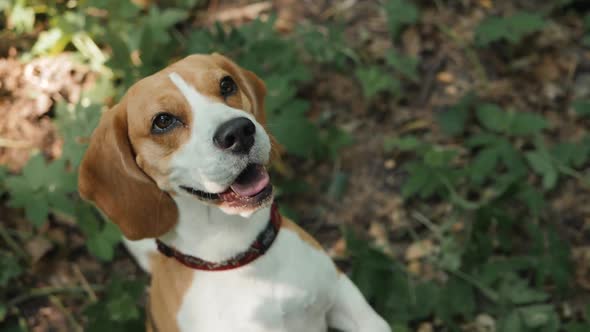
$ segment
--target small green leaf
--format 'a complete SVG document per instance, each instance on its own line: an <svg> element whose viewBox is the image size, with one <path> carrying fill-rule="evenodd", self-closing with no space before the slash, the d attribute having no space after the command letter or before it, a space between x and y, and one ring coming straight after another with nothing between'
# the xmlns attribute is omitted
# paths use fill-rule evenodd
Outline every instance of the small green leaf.
<svg viewBox="0 0 590 332"><path fill-rule="evenodd" d="M23 175L27 180L32 189L36 190L47 184L48 176L45 174L46 166L45 158L40 154L36 154L30 158L25 166L22 171Z"/></svg>
<svg viewBox="0 0 590 332"><path fill-rule="evenodd" d="M487 177L491 175L495 168L499 160L500 156L498 149L494 148L487 148L480 151L475 158L472 163L470 172L472 180L477 184L481 184Z"/></svg>
<svg viewBox="0 0 590 332"><path fill-rule="evenodd" d="M454 136L462 134L465 128L466 123L469 116L469 110L472 106L476 100L476 96L470 93L461 99L456 105L452 106L449 110L437 113L437 117L438 123L443 131L448 135Z"/></svg>
<svg viewBox="0 0 590 332"><path fill-rule="evenodd" d="M513 175L517 177L527 172L526 166L526 162L522 156L522 152L514 147L514 146L508 139L501 137L496 143L496 147L500 154L503 162Z"/></svg>
<svg viewBox="0 0 590 332"><path fill-rule="evenodd" d="M34 10L32 6L25 6L23 1L16 1L15 5L13 6L8 19L14 29L18 33L25 33L30 32L33 30L35 22L35 14Z"/></svg>
<svg viewBox="0 0 590 332"><path fill-rule="evenodd" d="M392 67L394 70L402 75L406 78L414 82L419 82L419 77L417 67L419 63L418 59L406 56L393 50L386 55L386 61L388 65Z"/></svg>
<svg viewBox="0 0 590 332"><path fill-rule="evenodd" d="M510 124L508 129L508 133L514 135L531 135L536 134L547 127L547 124L545 120L542 116L532 113L515 112L510 114Z"/></svg>
<svg viewBox="0 0 590 332"><path fill-rule="evenodd" d="M525 12L519 12L510 16L504 17L489 17L480 23L475 32L475 42L480 46L486 46L493 42L501 40L505 40L513 44L517 43L523 38L531 34L544 28L546 22L540 14Z"/></svg>
<svg viewBox="0 0 590 332"><path fill-rule="evenodd" d="M6 179L5 185L10 194L9 206L16 207L23 207L26 205L30 195L36 191L31 189L27 180L22 176L11 176Z"/></svg>
<svg viewBox="0 0 590 332"><path fill-rule="evenodd" d="M419 17L419 13L418 9L412 2L405 0L388 0L385 5L389 26L389 30L392 37L396 39L400 32L402 27L406 25L415 23Z"/></svg>
<svg viewBox="0 0 590 332"><path fill-rule="evenodd" d="M423 157L423 160L426 165L433 168L439 168L443 167L448 166L455 157L457 155L457 151L450 149L445 149L437 147L427 150Z"/></svg>
<svg viewBox="0 0 590 332"><path fill-rule="evenodd" d="M472 287L467 283L455 277L447 281L445 287L441 290L440 299L436 309L436 313L438 317L445 321L449 321L456 315L461 315L468 319L472 315L476 308L474 291Z"/></svg>
<svg viewBox="0 0 590 332"><path fill-rule="evenodd" d="M506 128L508 122L508 118L507 113L503 111L500 107L494 104L482 104L476 108L476 115L479 123L487 129L492 131L499 132L504 132Z"/></svg>
<svg viewBox="0 0 590 332"><path fill-rule="evenodd" d="M473 148L485 146L495 146L502 145L505 139L498 135L491 133L485 132L481 132L483 133L478 133L468 138L465 143L468 147Z"/></svg>
<svg viewBox="0 0 590 332"><path fill-rule="evenodd" d="M584 140L583 140L578 143L568 143L564 142L556 144L551 150L551 154L555 160L564 165L570 166L576 168L582 167L588 160L590 156L590 144Z"/></svg>
<svg viewBox="0 0 590 332"><path fill-rule="evenodd" d="M122 292L119 296L112 299L107 303L107 309L110 314L111 319L115 321L125 321L137 319L140 317L140 313L137 307L136 300L126 292Z"/></svg>
<svg viewBox="0 0 590 332"><path fill-rule="evenodd" d="M545 154L540 151L532 151L525 154L528 163L535 172L543 177L543 185L544 189L549 190L555 187L558 177L558 171L549 156Z"/></svg>
<svg viewBox="0 0 590 332"><path fill-rule="evenodd" d="M522 330L522 325L520 315L516 311L512 311L506 316L502 317L498 322L498 332L527 332Z"/></svg>
<svg viewBox="0 0 590 332"><path fill-rule="evenodd" d="M586 116L590 115L590 100L580 99L579 99L572 102L572 107L574 108L575 112L581 116Z"/></svg>
<svg viewBox="0 0 590 332"><path fill-rule="evenodd" d="M345 69L347 65L347 60L352 59L358 62L358 56L354 50L347 43L342 25L322 25L322 29L311 25L300 25L297 29L305 52L315 61L319 63L334 66L337 68Z"/></svg>
<svg viewBox="0 0 590 332"><path fill-rule="evenodd" d="M90 252L98 258L104 261L109 261L113 259L115 246L120 242L121 235L118 229L113 223L107 222L99 233L89 234L88 237L87 246Z"/></svg>
<svg viewBox="0 0 590 332"><path fill-rule="evenodd" d="M288 106L279 114L274 115L269 121L273 126L273 133L276 138L286 149L291 154L302 157L307 157L311 156L319 141L319 134L317 128L306 118L304 112L308 109L308 104L304 102L295 102Z"/></svg>
<svg viewBox="0 0 590 332"><path fill-rule="evenodd" d="M8 285L11 280L21 275L24 271L19 263L18 259L14 256L10 254L4 252L0 252L0 287L4 287Z"/></svg>
<svg viewBox="0 0 590 332"><path fill-rule="evenodd" d="M453 271L458 271L461 266L461 260L463 252L463 249L461 245L453 236L447 236L443 238L441 245L440 262L439 261L440 266L446 270Z"/></svg>
<svg viewBox="0 0 590 332"><path fill-rule="evenodd" d="M145 318L139 306L139 300L144 291L145 285L145 280L125 280L115 276L107 286L106 293L99 302L93 303L83 311L88 319L88 323L85 329L91 332L107 331L140 331L145 330Z"/></svg>
<svg viewBox="0 0 590 332"><path fill-rule="evenodd" d="M64 140L63 153L62 158L72 163L75 168L81 160L86 148L86 144L80 141L87 141L97 125L101 115L101 107L97 104L92 104L86 107L79 104L72 107L63 102L56 105L56 117L55 122L57 125L60 133Z"/></svg>
<svg viewBox="0 0 590 332"><path fill-rule="evenodd" d="M47 195L44 193L35 193L29 197L29 199L25 205L25 214L28 220L36 226L40 227L45 224L48 215L50 211L50 208Z"/></svg>
<svg viewBox="0 0 590 332"><path fill-rule="evenodd" d="M396 137L386 137L384 140L384 148L385 152L391 152L396 148L402 151L416 151L424 146L424 143L414 136L405 136L400 138Z"/></svg>
<svg viewBox="0 0 590 332"><path fill-rule="evenodd" d="M508 271L501 276L501 282L498 288L498 292L503 300L515 305L521 306L524 305L535 305L536 303L540 303L548 299L550 295L540 290L530 287L528 281L518 276L515 271Z"/></svg>
<svg viewBox="0 0 590 332"><path fill-rule="evenodd" d="M327 130L325 130L320 133L320 137L322 148L320 152L322 157L326 157L326 153L331 159L336 159L341 149L348 146L354 142L353 136L349 133L334 126L330 126Z"/></svg>
<svg viewBox="0 0 590 332"><path fill-rule="evenodd" d="M90 237L100 232L101 221L98 217L94 207L89 204L80 204L75 207L76 217L78 221L78 225L85 236Z"/></svg>
<svg viewBox="0 0 590 332"><path fill-rule="evenodd" d="M422 190L431 180L432 174L429 168L425 167L422 165L414 165L414 167L408 167L409 173L410 173L408 178L402 187L402 195L407 198L409 198L413 196Z"/></svg>
<svg viewBox="0 0 590 332"><path fill-rule="evenodd" d="M534 305L523 308L519 308L519 312L522 318L524 325L531 329L543 328L544 331L557 332L559 328L555 325L558 319L553 306L551 305ZM550 329L553 324L554 328Z"/></svg>
<svg viewBox="0 0 590 332"><path fill-rule="evenodd" d="M533 187L529 185L525 185L523 189L518 193L518 199L524 202L528 207L534 216L539 216L545 207L546 203L542 192Z"/></svg>
<svg viewBox="0 0 590 332"><path fill-rule="evenodd" d="M381 92L386 92L390 91L396 94L401 90L401 83L392 75L378 66L370 66L366 67L360 67L356 69L355 73L361 84L364 96L368 99L371 99Z"/></svg>
<svg viewBox="0 0 590 332"><path fill-rule="evenodd" d="M39 35L37 40L33 46L31 50L33 54L53 54L57 52L61 52L69 42L72 36L65 36L62 30L58 28L53 28L46 31L42 31Z"/></svg>

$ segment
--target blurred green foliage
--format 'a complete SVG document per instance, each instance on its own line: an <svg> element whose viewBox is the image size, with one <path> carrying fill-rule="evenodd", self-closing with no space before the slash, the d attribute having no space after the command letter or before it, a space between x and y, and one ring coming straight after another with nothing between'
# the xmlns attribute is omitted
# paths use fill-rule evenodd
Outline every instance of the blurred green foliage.
<svg viewBox="0 0 590 332"><path fill-rule="evenodd" d="M454 276L443 285L415 284L404 285L383 298L385 310L397 313L410 312L407 317L394 317L392 323L417 319L434 314L445 321L445 326L452 326L457 315L471 321L477 312L495 313L498 331L561 331L563 327L559 319L559 308L548 299L559 300L571 292L572 266L568 245L561 239L553 226L543 221L547 211L545 199L555 189L561 177L573 177L586 187L590 182L590 178L580 170L590 159L590 135L577 142L555 142L549 147L542 134L548 123L541 115L504 109L497 105L478 100L475 95L468 95L459 104L438 115L438 124L442 131L465 142L464 148L432 144L411 136L387 138L384 142L385 150L415 155L414 160L405 164L408 178L402 188L403 195L409 199L437 197L451 202L457 219L469 218L470 226L467 233L460 236L447 231L456 220L452 219L441 226L430 225L439 239L442 249L437 257L432 257L433 263ZM370 264L367 259L359 259L357 264L369 265L376 269L382 269L377 261L384 258L375 257ZM360 266L358 279L362 285L369 266ZM368 282L366 293L371 294L371 289L383 289L387 287ZM400 303L400 294L409 289L412 297ZM549 283L555 286L555 292L549 292L542 286ZM467 199L464 195L478 193L478 199ZM580 323L572 326L588 329L590 325ZM440 299L442 311L437 311L437 299ZM376 292L374 296L381 298L384 294ZM391 278L395 278L395 273L387 273ZM388 303L389 296L397 300ZM515 202L522 205L518 208L514 207ZM414 306L419 312L411 313ZM405 281L403 273L398 278ZM528 244L521 245L525 238ZM402 282L382 281L397 284ZM479 296L484 301L475 301ZM532 176L537 180L529 181Z"/></svg>
<svg viewBox="0 0 590 332"><path fill-rule="evenodd" d="M520 42L525 37L544 28L546 23L542 16L538 14L529 12L519 12L506 17L490 17L486 19L480 24L475 33L476 35L476 43L480 46L486 46L493 42L505 40L513 44Z"/></svg>
<svg viewBox="0 0 590 332"><path fill-rule="evenodd" d="M433 143L417 136L385 137L384 152L405 157L407 177L400 191L407 201L440 200L451 202L452 212L448 218L434 223L422 216L415 216L433 234L442 249L429 257L429 262L446 275L446 280L419 281L375 246L344 231L352 264L351 276L359 288L396 331L411 331L421 320L440 321L447 331L456 331L483 312L494 317L497 332L590 331L590 306L581 320L565 322L560 319L559 302L573 292L570 249L548 220L546 199L557 190L563 178L572 178L588 189L590 180L583 170L590 160L590 135L578 141L555 142L548 138L549 121L539 113L525 112L485 101L473 92L435 117L444 141L462 144ZM26 58L74 51L76 56L101 74L94 89L86 93L78 105L57 104L54 119L65 142L61 159L46 161L42 155L34 155L19 175L0 170L0 190L7 192L10 206L23 208L28 221L40 228L55 213L77 220L90 252L105 263L113 259L120 231L76 195L76 170L85 149L85 142L96 125L105 100L120 97L131 84L189 53L221 52L262 77L268 88L266 103L269 128L292 157L337 159L339 150L354 138L322 119L312 120L307 116L310 103L299 95L301 88L313 82L315 68L322 66L355 76L369 105L380 96L399 100L410 88L420 83L420 59L407 56L394 46L378 61L360 56L347 42L338 24L321 27L302 25L292 34L283 35L274 30L275 17L229 28L218 23L209 29L188 29L183 25L202 4L199 0L164 1L144 9L127 0L43 1L30 0L0 1L3 20L17 34L32 33L39 17L45 20L44 29ZM98 302L89 304L84 310L89 331L142 331L146 316L138 306L146 281L113 278ZM523 11L507 16L490 16L481 21L467 47L484 49L501 42L511 47L542 30L552 21L548 13L573 1L552 1L547 10L537 12ZM421 13L416 1L388 0L383 3L390 39L395 43L406 26L420 24ZM26 273L27 259L15 251L0 250L0 297L14 280ZM346 174L336 171L326 193L338 199L346 188ZM590 101L578 98L570 105L580 119L590 115ZM284 182L278 192L297 192L305 189L305 184ZM0 324L12 310L9 304L0 303ZM584 43L590 44L590 15L586 15ZM464 233L450 231L459 222L466 227Z"/></svg>

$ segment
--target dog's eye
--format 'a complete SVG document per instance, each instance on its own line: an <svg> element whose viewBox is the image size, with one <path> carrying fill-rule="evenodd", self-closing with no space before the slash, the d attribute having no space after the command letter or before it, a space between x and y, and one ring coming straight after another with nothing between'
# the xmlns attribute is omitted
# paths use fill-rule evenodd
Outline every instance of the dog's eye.
<svg viewBox="0 0 590 332"><path fill-rule="evenodd" d="M151 131L155 134L164 133L174 128L179 122L177 118L170 114L166 113L161 113L156 115L152 123Z"/></svg>
<svg viewBox="0 0 590 332"><path fill-rule="evenodd" d="M220 84L220 91L221 95L225 98L230 96L234 94L237 90L237 86L233 79L229 76L226 76L221 79Z"/></svg>

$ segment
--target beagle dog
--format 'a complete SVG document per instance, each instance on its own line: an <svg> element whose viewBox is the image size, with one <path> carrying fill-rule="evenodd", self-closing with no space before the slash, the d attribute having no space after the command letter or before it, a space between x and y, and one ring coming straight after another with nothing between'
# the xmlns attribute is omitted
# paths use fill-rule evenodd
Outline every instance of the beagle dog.
<svg viewBox="0 0 590 332"><path fill-rule="evenodd" d="M343 331L382 332L390 331L388 324L371 308L355 285L338 269L316 241L291 221L281 216L273 203L273 190L266 168L276 145L266 130L264 109L265 85L255 74L242 68L223 56L214 54L189 56L134 84L118 104L103 114L80 166L79 191L84 199L91 201L119 227L126 238L125 243L140 265L152 275L146 329L155 332L271 332L323 332L332 327Z"/></svg>

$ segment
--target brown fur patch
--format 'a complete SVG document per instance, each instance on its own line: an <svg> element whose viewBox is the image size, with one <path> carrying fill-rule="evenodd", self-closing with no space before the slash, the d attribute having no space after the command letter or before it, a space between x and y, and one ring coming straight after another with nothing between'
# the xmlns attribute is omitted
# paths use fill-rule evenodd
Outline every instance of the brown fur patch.
<svg viewBox="0 0 590 332"><path fill-rule="evenodd" d="M182 265L175 260L164 256L158 253L153 255L150 260L151 265L152 277L150 288L149 312L157 329L152 329L153 331L164 332L176 332L180 330L176 318L181 307L185 295L194 279L195 271Z"/></svg>

